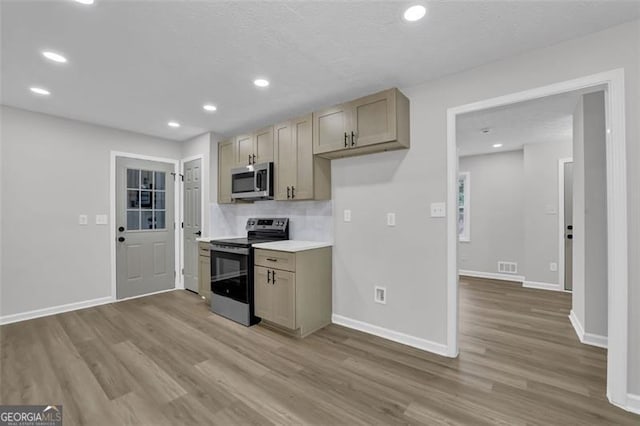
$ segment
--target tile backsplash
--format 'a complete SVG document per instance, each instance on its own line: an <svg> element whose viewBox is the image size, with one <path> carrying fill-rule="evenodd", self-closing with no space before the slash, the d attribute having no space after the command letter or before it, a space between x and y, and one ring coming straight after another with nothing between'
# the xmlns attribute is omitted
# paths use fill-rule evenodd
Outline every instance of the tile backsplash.
<svg viewBox="0 0 640 426"><path fill-rule="evenodd" d="M298 240L333 242L332 201L258 201L253 203L239 204L228 204L220 205L216 203L211 203L211 223L210 236L214 237L227 236L239 236L246 235L245 225L248 218L253 217L286 217L290 219L290 238Z"/></svg>

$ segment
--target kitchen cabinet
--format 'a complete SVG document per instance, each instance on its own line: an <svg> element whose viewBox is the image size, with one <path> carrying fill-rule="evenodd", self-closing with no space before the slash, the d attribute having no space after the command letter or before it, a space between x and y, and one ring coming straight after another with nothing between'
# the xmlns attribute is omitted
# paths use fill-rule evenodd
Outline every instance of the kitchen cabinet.
<svg viewBox="0 0 640 426"><path fill-rule="evenodd" d="M390 89L375 94L363 97L347 103L322 110L313 114L313 140L314 154L327 158L338 158L392 150L399 149L406 149L410 148L409 133L409 99L396 89Z"/></svg>
<svg viewBox="0 0 640 426"><path fill-rule="evenodd" d="M275 190L274 195L276 200L322 200L331 198L331 165L329 159L313 156L313 145L312 134L313 122L312 115L309 114L274 126L274 156L275 178Z"/></svg>
<svg viewBox="0 0 640 426"><path fill-rule="evenodd" d="M234 156L234 152L236 145L234 140L220 141L218 147L218 204L227 204L235 202L231 197L232 188L231 185L231 169L236 166Z"/></svg>
<svg viewBox="0 0 640 426"><path fill-rule="evenodd" d="M237 166L242 166L273 161L274 151L274 146L273 139L274 129L272 125L252 133L238 136L235 139L235 162Z"/></svg>
<svg viewBox="0 0 640 426"><path fill-rule="evenodd" d="M274 250L255 249L254 295L256 316L260 317L265 325L277 328L298 337L304 337L331 323L332 299L332 263L331 246L292 253Z"/></svg>
<svg viewBox="0 0 640 426"><path fill-rule="evenodd" d="M199 242L198 271L198 293L209 305L211 300L211 281L210 258L210 252L209 243L203 242Z"/></svg>

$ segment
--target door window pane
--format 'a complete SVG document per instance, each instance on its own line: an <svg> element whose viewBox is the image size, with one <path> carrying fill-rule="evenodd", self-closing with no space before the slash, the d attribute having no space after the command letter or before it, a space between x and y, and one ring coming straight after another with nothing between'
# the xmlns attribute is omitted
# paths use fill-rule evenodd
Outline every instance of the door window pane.
<svg viewBox="0 0 640 426"><path fill-rule="evenodd" d="M139 191L137 190L128 190L127 193L127 208L130 209L136 209L140 207L140 199Z"/></svg>
<svg viewBox="0 0 640 426"><path fill-rule="evenodd" d="M154 228L153 223L153 212L150 210L142 210L141 213L141 229L152 229Z"/></svg>
<svg viewBox="0 0 640 426"><path fill-rule="evenodd" d="M165 192L163 191L156 191L154 194L154 209L163 210L165 209Z"/></svg>
<svg viewBox="0 0 640 426"><path fill-rule="evenodd" d="M165 190L165 172L155 172L155 179L154 188L157 190Z"/></svg>
<svg viewBox="0 0 640 426"><path fill-rule="evenodd" d="M153 189L153 172L151 171L142 170L141 173L141 189Z"/></svg>
<svg viewBox="0 0 640 426"><path fill-rule="evenodd" d="M140 207L143 209L151 209L152 207L152 192L150 191L141 191L140 202Z"/></svg>
<svg viewBox="0 0 640 426"><path fill-rule="evenodd" d="M127 211L127 230L138 230L140 229L139 216L139 211L135 210L133 211Z"/></svg>
<svg viewBox="0 0 640 426"><path fill-rule="evenodd" d="M165 227L165 211L155 211L155 229L164 229Z"/></svg>
<svg viewBox="0 0 640 426"><path fill-rule="evenodd" d="M127 169L127 188L136 189L140 188L139 187L139 180L140 170L136 169Z"/></svg>

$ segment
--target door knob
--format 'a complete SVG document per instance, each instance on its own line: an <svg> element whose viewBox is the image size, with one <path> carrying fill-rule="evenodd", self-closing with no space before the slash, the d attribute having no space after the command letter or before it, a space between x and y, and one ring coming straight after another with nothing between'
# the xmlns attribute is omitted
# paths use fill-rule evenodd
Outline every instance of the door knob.
<svg viewBox="0 0 640 426"><path fill-rule="evenodd" d="M202 232L200 231L198 231L194 233L194 235L201 236L202 234Z"/></svg>
<svg viewBox="0 0 640 426"><path fill-rule="evenodd" d="M125 238L123 237L119 237L118 240L120 242L124 242L125 240Z"/></svg>
<svg viewBox="0 0 640 426"><path fill-rule="evenodd" d="M119 232L124 232L125 228L122 226L121 225L118 229Z"/></svg>

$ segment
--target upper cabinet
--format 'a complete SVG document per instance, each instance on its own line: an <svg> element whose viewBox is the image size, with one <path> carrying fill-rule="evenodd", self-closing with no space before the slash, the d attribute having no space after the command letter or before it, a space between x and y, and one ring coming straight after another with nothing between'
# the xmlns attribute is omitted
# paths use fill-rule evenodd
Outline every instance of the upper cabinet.
<svg viewBox="0 0 640 426"><path fill-rule="evenodd" d="M273 137L274 126L270 126L250 134L236 136L234 149L235 153L235 161L236 165L241 166L273 161L274 150Z"/></svg>
<svg viewBox="0 0 640 426"><path fill-rule="evenodd" d="M274 134L275 200L312 200L331 199L331 169L330 160L313 156L312 133L313 124L312 115L308 115L281 123L274 127Z"/></svg>
<svg viewBox="0 0 640 426"><path fill-rule="evenodd" d="M221 141L218 145L218 203L223 204L232 203L233 201L231 197L231 169L236 166L235 155L237 146L234 140Z"/></svg>
<svg viewBox="0 0 640 426"><path fill-rule="evenodd" d="M347 103L322 110L313 114L313 144L314 154L327 158L336 158L359 155L390 150L409 148L409 99L396 89L391 89L364 97Z"/></svg>

